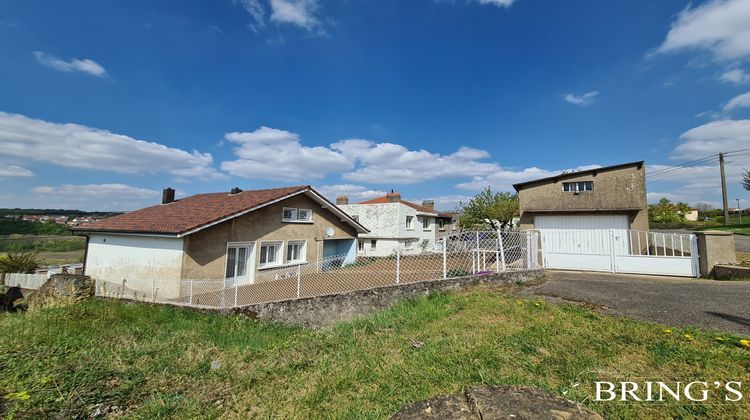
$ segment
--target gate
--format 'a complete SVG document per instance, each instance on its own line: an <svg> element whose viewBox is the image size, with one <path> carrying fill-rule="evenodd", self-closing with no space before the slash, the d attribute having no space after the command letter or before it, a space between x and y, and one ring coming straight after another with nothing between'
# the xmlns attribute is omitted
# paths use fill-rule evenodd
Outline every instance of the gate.
<svg viewBox="0 0 750 420"><path fill-rule="evenodd" d="M644 274L699 277L699 265L696 234L645 232L622 229L540 229L542 245L542 259L545 268Z"/></svg>

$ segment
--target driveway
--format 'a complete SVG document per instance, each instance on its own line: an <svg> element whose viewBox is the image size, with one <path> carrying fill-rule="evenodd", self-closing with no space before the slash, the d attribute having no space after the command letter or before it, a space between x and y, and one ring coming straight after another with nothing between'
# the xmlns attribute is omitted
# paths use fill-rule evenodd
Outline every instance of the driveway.
<svg viewBox="0 0 750 420"><path fill-rule="evenodd" d="M523 289L522 294L536 295L578 302L586 302L603 306L612 313L673 326L684 326L695 325L710 329L728 331L745 337L750 336L750 281L737 281L733 282L669 277L628 275L604 273L557 271L547 270L548 280L543 284Z"/></svg>
<svg viewBox="0 0 750 420"><path fill-rule="evenodd" d="M750 253L750 236L746 235L740 235L734 234L736 252ZM681 233L685 234L692 233L694 231L685 229L654 229L653 232L674 233Z"/></svg>

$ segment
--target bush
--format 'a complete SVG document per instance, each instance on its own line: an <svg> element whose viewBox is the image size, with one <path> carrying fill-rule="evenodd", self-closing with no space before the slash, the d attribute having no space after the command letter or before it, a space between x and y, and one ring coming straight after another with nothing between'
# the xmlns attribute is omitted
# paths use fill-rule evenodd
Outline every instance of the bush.
<svg viewBox="0 0 750 420"><path fill-rule="evenodd" d="M449 270L448 270L446 274L447 274L447 278L460 277L467 276L471 274L470 272L462 268L453 268Z"/></svg>
<svg viewBox="0 0 750 420"><path fill-rule="evenodd" d="M12 253L0 257L0 272L7 273L33 273L40 266L40 262L37 258L35 254L29 253Z"/></svg>

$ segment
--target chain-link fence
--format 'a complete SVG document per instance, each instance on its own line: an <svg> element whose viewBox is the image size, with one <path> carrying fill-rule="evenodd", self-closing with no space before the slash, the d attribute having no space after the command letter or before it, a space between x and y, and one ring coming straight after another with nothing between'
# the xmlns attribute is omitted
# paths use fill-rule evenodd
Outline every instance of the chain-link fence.
<svg viewBox="0 0 750 420"><path fill-rule="evenodd" d="M385 257L358 257L352 262L347 262L347 256L342 254L302 264L257 270L251 283L235 282L225 279L161 281L157 279L152 280L150 290L143 290L144 281L139 281L139 290L129 288L127 278L120 283L97 281L97 295L104 296L183 305L197 307L220 308L238 307L254 304L342 293L390 285L442 279L473 275L482 275L512 270L537 268L538 232L528 231L499 232L495 231L471 231L456 233L442 238L435 249L416 255L404 255L397 249L392 255Z"/></svg>

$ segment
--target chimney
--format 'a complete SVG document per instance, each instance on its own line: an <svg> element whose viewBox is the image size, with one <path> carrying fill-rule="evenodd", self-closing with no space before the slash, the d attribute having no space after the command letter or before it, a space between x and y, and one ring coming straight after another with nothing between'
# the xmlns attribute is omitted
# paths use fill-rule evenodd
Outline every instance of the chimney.
<svg viewBox="0 0 750 420"><path fill-rule="evenodd" d="M435 204L434 200L423 200L422 205L422 206L432 210L434 210L435 206Z"/></svg>
<svg viewBox="0 0 750 420"><path fill-rule="evenodd" d="M399 202L401 201L401 197L400 193L392 191L391 189L391 192L386 194L386 201L390 203Z"/></svg>
<svg viewBox="0 0 750 420"><path fill-rule="evenodd" d="M163 188L162 200L162 204L167 204L171 203L175 201L175 190L171 188L165 188L164 190Z"/></svg>
<svg viewBox="0 0 750 420"><path fill-rule="evenodd" d="M336 199L336 205L345 205L349 204L349 201L348 196L342 195L343 196L338 196Z"/></svg>
<svg viewBox="0 0 750 420"><path fill-rule="evenodd" d="M235 187L231 189L230 194L233 195L241 193L242 191L243 190L238 187Z"/></svg>

